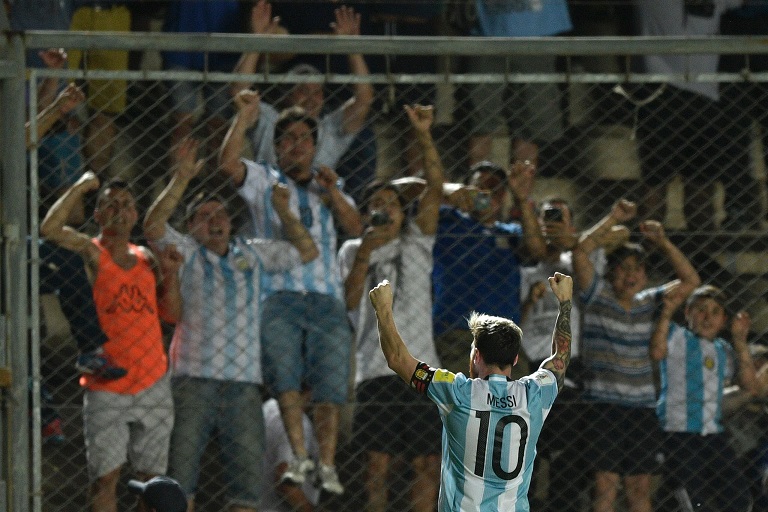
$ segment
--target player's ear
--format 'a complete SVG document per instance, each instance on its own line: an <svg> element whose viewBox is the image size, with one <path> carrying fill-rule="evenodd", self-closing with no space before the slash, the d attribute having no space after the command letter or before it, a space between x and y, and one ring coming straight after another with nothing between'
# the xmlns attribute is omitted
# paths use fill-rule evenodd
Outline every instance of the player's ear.
<svg viewBox="0 0 768 512"><path fill-rule="evenodd" d="M517 365L519 358L519 354L517 355L516 356L512 365L513 367Z"/></svg>
<svg viewBox="0 0 768 512"><path fill-rule="evenodd" d="M478 364L482 361L482 356L479 351L475 347L473 355L473 363L477 365Z"/></svg>

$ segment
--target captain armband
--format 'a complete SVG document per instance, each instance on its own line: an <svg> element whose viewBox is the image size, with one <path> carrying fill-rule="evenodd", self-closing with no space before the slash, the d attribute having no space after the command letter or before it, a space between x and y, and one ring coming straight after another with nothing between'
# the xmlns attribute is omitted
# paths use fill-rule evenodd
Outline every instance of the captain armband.
<svg viewBox="0 0 768 512"><path fill-rule="evenodd" d="M410 387L420 394L425 394L436 370L423 362L419 362L410 380Z"/></svg>

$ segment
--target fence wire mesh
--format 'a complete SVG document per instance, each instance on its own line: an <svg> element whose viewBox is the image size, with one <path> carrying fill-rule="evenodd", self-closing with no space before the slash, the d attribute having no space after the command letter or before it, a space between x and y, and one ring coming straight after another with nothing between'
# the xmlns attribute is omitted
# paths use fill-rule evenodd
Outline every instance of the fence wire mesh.
<svg viewBox="0 0 768 512"><path fill-rule="evenodd" d="M646 244L648 282L659 285L676 277L663 252L653 249L639 231L639 221L652 218L663 222L671 241L689 258L705 283L717 285L728 295L727 311L746 310L752 317L749 339L758 368L765 362L758 348L766 344L768 305L765 301L765 171L768 89L763 82L740 81L720 82L717 101L663 80L617 84L589 81L578 60L569 81L542 74L535 81L517 82L514 65L526 68L526 61L455 58L445 71L452 79L468 72L489 74L495 79L422 83L376 83L366 122L325 164L331 166L370 224L364 189L374 180L425 176L420 144L402 110L404 102L436 106L431 133L443 165L446 182L469 183L473 163L490 160L507 174L533 172L535 179L528 197L543 216L542 202L558 198L568 205L576 230L586 230L610 211L621 197L637 202L640 214L626 223L631 241ZM123 82L79 80L89 100L43 135L36 149L40 218L87 169L102 183L119 176L133 189L138 217L132 240L147 244L140 221L174 174L174 147L188 137L196 138L203 167L184 193L170 221L178 232L188 232L186 208L200 190L213 190L232 205L233 234L254 221L237 189L221 170L218 154L236 111L229 82L127 79ZM326 510L433 510L440 463L420 456L439 455L439 419L433 405L415 400L400 383L373 368L362 388L354 368L371 368L369 347L358 346L347 360L346 351L310 354L315 339L344 325L315 324L294 335L264 318L260 324L274 336L301 338L281 343L298 347L298 356L333 374L350 365L349 396L341 411L336 464L344 495L320 494L319 507ZM108 453L100 468L112 470L123 462L123 453L105 448L125 442L83 432L83 390L78 383L79 342L93 337L94 317L84 307L90 296L72 279L83 278L83 261L43 241L40 257L41 353L43 439L42 488L43 510L84 510L91 502L86 449ZM206 338L194 357L200 367L225 368L228 376L198 374L199 388L177 372L172 385L176 411L169 474L194 487L195 510L220 510L261 491L238 488L248 470L239 458L258 444L260 414L244 409L246 390L221 384L248 380L254 365L248 345L226 347ZM574 367L568 389L559 397L542 434L530 496L537 510L588 510L592 483L590 461L584 459L585 446L599 446L612 453L612 438L589 438L584 423L593 423L603 411L584 399L583 384L593 376ZM524 310L532 332L539 332L529 316L546 319L545 300L526 311L525 304L541 276L520 253L523 240L511 244L498 232L487 254L466 249L482 246L489 234L481 229L460 234L437 232L435 264L445 273L440 284L469 283L458 298L481 304L489 296L512 297L517 321ZM360 82L342 73L329 83L325 59L312 60L321 73L256 84L261 100L278 111L299 101L306 107L321 102L320 116L331 116L360 91ZM765 409L750 403L725 416L729 442L756 504L763 497L765 452ZM431 242L417 236L415 246L428 249L389 269L412 282L396 300L408 306L409 322L419 327L434 302L446 298L432 273ZM186 283L205 296L196 299L194 318L209 337L234 335L258 345L250 326L258 300L226 312L216 290L201 283ZM656 510L681 510L677 486L665 475L665 461L682 454L640 434L636 447L655 453L654 501ZM469 344L461 335L464 327L436 325L439 359L428 363L466 372ZM706 487L718 489L722 444L685 455ZM71 225L91 235L98 234L95 194L85 194L81 213L70 219ZM519 210L506 192L492 201L500 222L519 222ZM117 305L124 311L141 309L151 289L124 290ZM543 357L540 348L524 344L519 374L528 374ZM259 149L251 129L241 156L257 161L275 158ZM264 360L264 375L293 374L301 364L291 359L288 368ZM161 407L153 428L170 429L175 416ZM740 497L732 494L708 497L716 511ZM320 408L311 423L322 438L328 411ZM266 451L278 447L271 428L282 424L267 421ZM146 436L139 416L125 436ZM165 348L170 346L175 327L162 323ZM260 479L274 485L274 468L266 467ZM131 504L122 481L118 489L122 507ZM39 70L37 86L58 78ZM155 468L137 453L128 455L146 465L135 470ZM425 69L436 68L435 58L421 57ZM353 316L350 324L366 330L371 327ZM522 283L508 277L525 267ZM296 303L271 304L271 313ZM373 274L391 278L381 264ZM114 423L121 423L129 412L121 409ZM337 247L350 238L340 230ZM177 346L170 358L182 357ZM274 393L265 386L264 400ZM512 75L497 74L508 66Z"/></svg>

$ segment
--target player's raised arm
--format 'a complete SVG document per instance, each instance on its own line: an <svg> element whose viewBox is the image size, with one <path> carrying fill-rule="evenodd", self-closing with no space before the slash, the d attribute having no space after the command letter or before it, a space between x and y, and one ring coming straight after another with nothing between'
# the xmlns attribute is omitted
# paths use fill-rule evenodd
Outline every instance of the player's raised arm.
<svg viewBox="0 0 768 512"><path fill-rule="evenodd" d="M560 304L560 308L553 335L553 354L541 364L541 368L547 369L553 372L557 380L558 390L562 389L566 370L570 362L572 337L571 328L571 318L573 282L570 276L556 272L553 277L548 278L550 286Z"/></svg>
<svg viewBox="0 0 768 512"><path fill-rule="evenodd" d="M416 367L419 362L410 354L399 333L395 324L392 310L393 298L392 286L385 279L369 292L371 302L376 313L380 344L390 369L396 372L406 383L410 382Z"/></svg>

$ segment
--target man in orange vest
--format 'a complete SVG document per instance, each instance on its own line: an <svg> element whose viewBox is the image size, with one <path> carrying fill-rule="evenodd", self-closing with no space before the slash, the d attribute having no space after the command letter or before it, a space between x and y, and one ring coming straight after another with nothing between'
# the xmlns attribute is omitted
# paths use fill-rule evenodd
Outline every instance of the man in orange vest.
<svg viewBox="0 0 768 512"><path fill-rule="evenodd" d="M98 193L94 217L100 228L98 236L92 237L65 225L72 208L88 193L99 189L100 182L93 172L86 172L50 209L41 225L41 235L50 241L83 257L93 285L93 293L99 322L108 340L103 346L104 353L117 365L128 370L124 377L111 380L85 373L79 381L85 389L83 414L86 451L94 512L116 511L116 489L122 465L129 460L141 480L166 472L169 440L173 421L173 406L167 374L168 364L161 333L160 318L173 323L180 315L181 301L177 275L182 256L171 246L156 258L147 248L130 243L131 232L138 219L135 199L126 182L115 180L108 182Z"/></svg>

